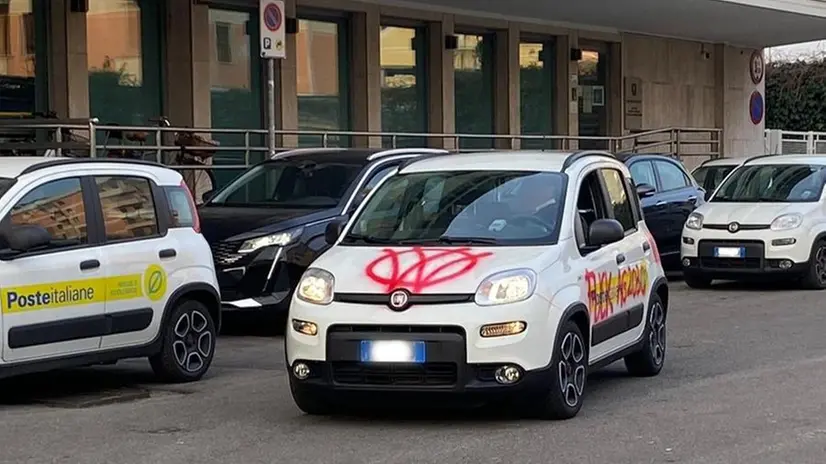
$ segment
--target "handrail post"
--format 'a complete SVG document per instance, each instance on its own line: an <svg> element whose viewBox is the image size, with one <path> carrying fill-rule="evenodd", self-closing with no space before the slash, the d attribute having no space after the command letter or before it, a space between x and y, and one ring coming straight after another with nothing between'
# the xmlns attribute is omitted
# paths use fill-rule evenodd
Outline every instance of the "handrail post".
<svg viewBox="0 0 826 464"><path fill-rule="evenodd" d="M89 135L89 144L90 158L97 158L96 130L95 123L96 123L96 119L93 118L88 121Z"/></svg>
<svg viewBox="0 0 826 464"><path fill-rule="evenodd" d="M244 159L245 167L250 167L250 133L247 129L244 134L244 149L245 147ZM271 158L275 155L271 153L270 156Z"/></svg>
<svg viewBox="0 0 826 464"><path fill-rule="evenodd" d="M55 131L55 141L58 145L58 147L56 151L58 157L62 157L62 147L58 144L61 144L63 140L62 139L62 128L58 127ZM44 153L45 155L45 150Z"/></svg>
<svg viewBox="0 0 826 464"><path fill-rule="evenodd" d="M156 160L159 164L163 164L163 133L160 127L158 127L155 132L156 132L155 141L156 139Z"/></svg>

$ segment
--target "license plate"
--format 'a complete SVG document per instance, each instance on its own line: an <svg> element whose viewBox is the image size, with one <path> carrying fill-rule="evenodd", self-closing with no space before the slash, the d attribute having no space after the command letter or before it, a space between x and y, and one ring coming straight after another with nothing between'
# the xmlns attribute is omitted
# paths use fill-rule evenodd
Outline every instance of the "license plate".
<svg viewBox="0 0 826 464"><path fill-rule="evenodd" d="M408 341L378 340L361 341L360 348L360 361L365 362L388 363L424 363L426 350L425 346L425 342L418 341L414 342Z"/></svg>
<svg viewBox="0 0 826 464"><path fill-rule="evenodd" d="M745 247L715 247L714 254L715 257L726 258L743 258L745 255Z"/></svg>

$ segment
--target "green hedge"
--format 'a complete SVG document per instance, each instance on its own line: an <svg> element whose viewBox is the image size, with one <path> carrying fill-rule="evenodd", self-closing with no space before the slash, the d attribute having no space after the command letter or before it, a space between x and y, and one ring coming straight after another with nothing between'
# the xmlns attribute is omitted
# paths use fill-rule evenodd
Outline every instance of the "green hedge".
<svg viewBox="0 0 826 464"><path fill-rule="evenodd" d="M799 131L826 131L826 58L815 61L776 62L767 64L766 79L766 128Z"/></svg>

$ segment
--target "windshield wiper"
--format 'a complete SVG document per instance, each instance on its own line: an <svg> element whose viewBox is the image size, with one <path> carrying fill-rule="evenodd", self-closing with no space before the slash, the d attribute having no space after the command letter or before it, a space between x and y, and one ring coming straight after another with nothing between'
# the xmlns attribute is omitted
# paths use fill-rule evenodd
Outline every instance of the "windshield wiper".
<svg viewBox="0 0 826 464"><path fill-rule="evenodd" d="M473 244L494 245L498 243L496 239L485 237L456 237L452 236L442 235L436 241L440 243L455 244Z"/></svg>
<svg viewBox="0 0 826 464"><path fill-rule="evenodd" d="M370 244L389 244L394 243L394 241L380 238L357 234L349 234L344 237L343 241L353 241Z"/></svg>

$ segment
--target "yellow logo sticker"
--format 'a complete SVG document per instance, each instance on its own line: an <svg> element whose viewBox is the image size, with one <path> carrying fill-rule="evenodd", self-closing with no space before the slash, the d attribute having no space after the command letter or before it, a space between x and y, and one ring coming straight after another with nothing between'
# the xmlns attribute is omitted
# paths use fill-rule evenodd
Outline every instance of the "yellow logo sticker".
<svg viewBox="0 0 826 464"><path fill-rule="evenodd" d="M153 301L158 301L165 295L167 287L167 277L163 268L157 265L150 265L144 273L144 289L148 298Z"/></svg>

